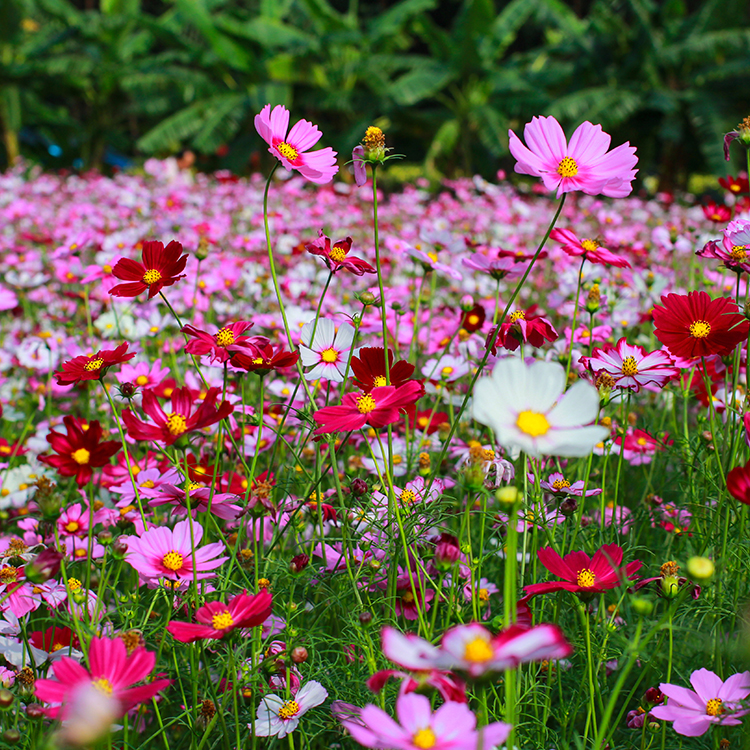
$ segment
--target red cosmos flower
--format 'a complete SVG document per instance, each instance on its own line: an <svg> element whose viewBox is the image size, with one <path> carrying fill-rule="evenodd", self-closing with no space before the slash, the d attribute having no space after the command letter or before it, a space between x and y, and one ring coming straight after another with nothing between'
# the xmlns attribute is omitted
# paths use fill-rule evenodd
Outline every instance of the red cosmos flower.
<svg viewBox="0 0 750 750"><path fill-rule="evenodd" d="M527 318L524 311L518 310L508 316L507 321L500 326L500 331L491 350L492 355L496 355L498 345L515 352L522 342L527 343L536 348L541 347L545 341L552 342L556 340L559 334L548 320L540 316L531 316ZM488 346L497 328L495 326L489 333L484 346Z"/></svg>
<svg viewBox="0 0 750 750"><path fill-rule="evenodd" d="M359 394L348 393L343 397L341 406L328 406L317 411L313 416L320 426L314 434L326 434L338 431L349 431L361 429L366 423L375 428L380 428L398 421L400 417L400 410L410 406L420 399L425 392L421 382L411 380L399 387L389 386L374 387L369 393Z"/></svg>
<svg viewBox="0 0 750 750"><path fill-rule="evenodd" d="M750 186L747 177L738 176L737 178L728 175L726 179L722 178L718 178L719 185L731 193L737 195L749 192L750 190Z"/></svg>
<svg viewBox="0 0 750 750"><path fill-rule="evenodd" d="M230 363L236 367L240 367L250 372L255 372L260 375L266 375L272 370L279 370L295 366L300 357L299 352L289 352L284 350L282 344L275 348L269 342L264 345L255 347L253 355L245 351L234 352Z"/></svg>
<svg viewBox="0 0 750 750"><path fill-rule="evenodd" d="M185 345L185 352L197 356L210 355L210 361L225 363L237 352L245 352L249 354L254 354L257 347L269 344L268 338L261 336L245 336L241 334L253 326L253 322L239 321L220 328L214 335L190 325L184 325L180 331L195 338Z"/></svg>
<svg viewBox="0 0 750 750"><path fill-rule="evenodd" d="M64 627L57 625L52 625L44 631L34 631L29 633L29 641L32 646L51 654L65 647L80 648L80 644L77 635L68 627Z"/></svg>
<svg viewBox="0 0 750 750"><path fill-rule="evenodd" d="M709 220L716 223L728 223L731 219L732 211L730 207L722 204L718 204L711 200L708 204L702 206L705 217Z"/></svg>
<svg viewBox="0 0 750 750"><path fill-rule="evenodd" d="M185 275L181 273L185 268L189 255L181 255L183 247L178 241L172 241L165 247L161 241L143 241L142 264L127 258L120 258L111 272L114 276L127 282L117 285L110 290L110 294L119 297L136 297L148 288L150 299L160 292L163 287L172 285Z"/></svg>
<svg viewBox="0 0 750 750"><path fill-rule="evenodd" d="M623 568L619 567L623 557L623 549L616 545L602 545L592 558L582 551L571 552L563 558L550 547L541 548L537 554L540 561L549 571L564 580L533 584L525 587L526 595L520 601L524 603L535 595L564 590L579 594L594 594L618 587L632 577L642 566L642 561L633 561Z"/></svg>
<svg viewBox="0 0 750 750"><path fill-rule="evenodd" d="M26 454L29 450L22 447L19 442L10 443L4 438L0 438L0 457L19 456ZM0 416L2 416L2 412L0 409Z"/></svg>
<svg viewBox="0 0 750 750"><path fill-rule="evenodd" d="M427 435L431 435L438 431L443 424L450 425L450 417L446 412L440 411L436 412L431 409L425 409L417 412L413 417L409 417L410 421L413 425L413 429L418 429L425 432Z"/></svg>
<svg viewBox="0 0 750 750"><path fill-rule="evenodd" d="M61 371L55 373L58 385L66 385L77 384L83 381L102 379L110 367L127 361L135 357L135 352L127 353L128 343L123 343L114 350L101 350L90 356L78 356L63 363Z"/></svg>
<svg viewBox="0 0 750 750"><path fill-rule="evenodd" d="M473 308L463 314L460 327L466 331L473 333L481 329L486 319L486 313L483 306L479 304L475 304Z"/></svg>
<svg viewBox="0 0 750 750"><path fill-rule="evenodd" d="M137 440L152 440L161 441L170 446L184 434L214 424L227 417L234 409L233 405L226 401L222 401L217 409L215 404L221 391L218 387L210 388L200 406L192 413L194 400L188 387L174 389L171 398L172 410L165 414L152 390L143 391L142 409L156 424L148 424L135 417L130 409L123 410L122 417L129 435Z"/></svg>
<svg viewBox="0 0 750 750"><path fill-rule="evenodd" d="M258 594L248 595L246 590L234 597L226 604L216 601L207 603L195 612L196 623L173 621L167 625L167 629L177 641L188 643L204 639L220 639L237 628L248 628L261 625L271 614L272 596L266 589L262 589Z"/></svg>
<svg viewBox="0 0 750 750"><path fill-rule="evenodd" d="M70 701L76 691L87 683L119 702L121 716L135 706L148 700L170 685L170 680L162 679L133 687L127 687L146 679L154 669L156 653L146 651L143 647L138 647L129 656L124 641L117 637L112 639L92 637L88 655L89 671L71 657L62 657L50 667L56 679L37 679L34 686L38 700L55 704L46 710L48 717L65 719Z"/></svg>
<svg viewBox="0 0 750 750"><path fill-rule="evenodd" d="M745 504L750 505L750 461L743 466L738 466L729 471L726 478L727 488L730 494L738 501Z"/></svg>
<svg viewBox="0 0 750 750"><path fill-rule="evenodd" d="M353 356L351 362L351 369L353 373L352 383L368 394L374 387L381 387L386 385L385 359L384 349L380 347L365 347L360 349L357 356ZM399 387L408 382L414 372L415 366L404 360L400 360L394 363L394 353L389 349L388 353L390 385Z"/></svg>
<svg viewBox="0 0 750 750"><path fill-rule="evenodd" d="M569 229L553 229L549 236L562 244L562 248L569 256L585 256L586 259L595 264L610 265L631 268L630 263L624 258L617 256L602 246L598 240L590 239L580 239Z"/></svg>
<svg viewBox="0 0 750 750"><path fill-rule="evenodd" d="M51 431L47 438L52 448L58 455L47 455L39 456L40 461L56 468L60 475L66 477L74 476L79 487L83 487L92 477L92 468L109 464L111 457L121 449L121 442L112 440L101 442L103 432L99 421L94 420L88 424L71 416L65 416L63 420L67 434Z"/></svg>
<svg viewBox="0 0 750 750"><path fill-rule="evenodd" d="M358 276L362 276L366 273L376 273L376 269L360 258L348 256L352 242L351 236L331 244L331 240L320 230L318 238L311 243L305 245L305 249L311 254L323 257L324 261L331 272L335 273L342 268Z"/></svg>
<svg viewBox="0 0 750 750"><path fill-rule="evenodd" d="M677 357L692 358L714 354L725 355L729 354L739 342L747 338L750 324L739 311L735 302L729 298L719 298L712 300L705 291L691 292L687 295L670 294L661 297L662 306L656 305L653 310L653 318L656 338L669 349L670 353Z"/></svg>

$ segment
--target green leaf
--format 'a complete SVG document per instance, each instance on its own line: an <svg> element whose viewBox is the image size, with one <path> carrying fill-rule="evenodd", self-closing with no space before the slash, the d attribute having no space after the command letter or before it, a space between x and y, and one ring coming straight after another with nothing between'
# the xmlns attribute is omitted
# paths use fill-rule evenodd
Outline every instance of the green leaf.
<svg viewBox="0 0 750 750"><path fill-rule="evenodd" d="M314 48L318 46L317 39L313 36L302 31L279 20L261 17L244 22L225 14L215 16L216 25L231 34L252 40L263 47L285 47L294 46L306 48Z"/></svg>
<svg viewBox="0 0 750 750"><path fill-rule="evenodd" d="M105 15L125 15L136 16L141 10L141 0L100 0L100 4L101 12Z"/></svg>
<svg viewBox="0 0 750 750"><path fill-rule="evenodd" d="M415 65L414 69L400 77L388 88L387 92L394 100L398 104L406 106L414 104L436 94L448 83L456 77L457 73L450 66L440 62L428 60Z"/></svg>
<svg viewBox="0 0 750 750"><path fill-rule="evenodd" d="M528 0L512 0L502 11L491 26L489 34L483 39L480 45L480 53L485 60L493 61L500 58L517 37L518 32L534 10L534 4Z"/></svg>
<svg viewBox="0 0 750 750"><path fill-rule="evenodd" d="M374 41L386 36L390 36L399 32L405 23L413 17L437 7L437 0L404 0L376 17L369 25L369 38Z"/></svg>

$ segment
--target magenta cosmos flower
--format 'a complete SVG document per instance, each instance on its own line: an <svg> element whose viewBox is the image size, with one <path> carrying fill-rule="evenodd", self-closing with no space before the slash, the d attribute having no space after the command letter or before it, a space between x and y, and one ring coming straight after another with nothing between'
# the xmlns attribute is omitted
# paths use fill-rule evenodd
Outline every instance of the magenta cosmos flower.
<svg viewBox="0 0 750 750"><path fill-rule="evenodd" d="M659 388L679 374L679 370L673 366L673 360L669 354L661 350L647 353L642 346L628 344L623 336L618 342L616 346L603 349L596 348L585 362L594 374L605 372L613 378L617 387L631 389L636 392L643 386L651 384Z"/></svg>
<svg viewBox="0 0 750 750"><path fill-rule="evenodd" d="M587 121L578 126L568 144L561 126L554 117L535 117L525 126L524 135L527 145L523 144L513 131L509 131L509 149L517 161L515 172L540 177L548 190L557 190L558 199L563 193L581 191L590 195L603 195L611 197L625 197L631 193L633 180L637 172L634 168L638 160L629 141L608 152L612 137L602 131L601 125L594 125Z"/></svg>
<svg viewBox="0 0 750 750"><path fill-rule="evenodd" d="M342 724L359 744L371 748L391 748L399 750L487 750L503 743L510 733L511 725L500 722L491 723L477 730L475 716L465 703L446 702L433 713L428 697L414 693L399 695L396 704L397 723L379 707L371 704L364 707L358 717L353 719L339 718Z"/></svg>
<svg viewBox="0 0 750 750"><path fill-rule="evenodd" d="M209 356L211 362L227 363L234 354L241 353L253 357L257 356L260 348L269 345L269 340L264 336L247 336L243 334L254 324L248 321L239 321L221 327L216 333L212 334L190 325L185 325L180 331L194 338L185 345L185 352L198 356Z"/></svg>
<svg viewBox="0 0 750 750"><path fill-rule="evenodd" d="M116 699L120 705L119 715L123 715L133 707L150 699L170 684L168 679L156 680L147 684L134 687L128 687L144 680L150 675L155 665L155 654L139 647L129 655L124 641L117 637L112 639L93 637L90 643L88 657L89 671L71 657L61 657L51 668L55 679L40 679L35 682L36 696L42 701L53 704L45 713L52 718L66 719L70 698L87 683L105 695Z"/></svg>
<svg viewBox="0 0 750 750"><path fill-rule="evenodd" d="M280 104L271 110L271 105L267 104L255 118L255 126L258 133L269 146L269 153L277 157L287 170L297 169L303 177L316 184L329 183L338 170L336 163L336 152L329 147L312 152L307 151L317 143L322 134L317 126L305 120L298 121L287 134L289 122L289 111Z"/></svg>
<svg viewBox="0 0 750 750"><path fill-rule="evenodd" d="M271 615L272 595L264 588L258 594L248 595L246 591L234 597L226 604L216 601L206 603L195 612L196 623L173 621L168 624L167 629L177 641L188 643L204 639L220 639L237 628L248 628L260 625Z"/></svg>
<svg viewBox="0 0 750 750"><path fill-rule="evenodd" d="M585 259L595 264L608 265L625 268L631 268L629 261L616 255L601 245L597 239L579 239L575 233L568 229L553 229L549 237L561 243L564 251L571 257L585 256Z"/></svg>
<svg viewBox="0 0 750 750"><path fill-rule="evenodd" d="M229 558L226 556L218 557L226 550L222 542L211 543L201 548L198 547L203 535L203 527L196 521L192 522L195 538L191 544L190 518L177 523L173 530L162 526L153 528L144 532L139 536L130 536L126 538L128 549L126 560L146 581L158 581L162 579L177 582L193 580L194 575L193 562L193 547L195 547L195 576L198 580L215 576L214 570L222 565Z"/></svg>
<svg viewBox="0 0 750 750"><path fill-rule="evenodd" d="M674 722L673 727L676 733L686 736L699 736L704 734L712 724L733 725L741 724L739 717L748 713L750 709L742 707L741 702L750 696L750 672L736 673L723 682L713 671L703 668L693 672L690 679L693 690L666 683L660 684L660 689L669 699L666 705L657 706L651 709L652 715L661 720Z"/></svg>

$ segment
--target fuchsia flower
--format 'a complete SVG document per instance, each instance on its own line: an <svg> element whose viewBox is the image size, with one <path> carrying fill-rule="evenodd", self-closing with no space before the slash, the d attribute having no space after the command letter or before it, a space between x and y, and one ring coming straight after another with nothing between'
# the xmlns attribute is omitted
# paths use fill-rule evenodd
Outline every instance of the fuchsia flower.
<svg viewBox="0 0 750 750"><path fill-rule="evenodd" d="M165 247L161 241L144 241L143 246L141 263L128 258L120 258L111 272L114 276L126 282L115 286L109 291L110 295L122 297L134 297L147 290L149 291L148 299L152 298L166 286L170 286L183 277L182 272L185 268L188 258L187 254L182 255L183 247L178 241L172 241Z"/></svg>
<svg viewBox="0 0 750 750"><path fill-rule="evenodd" d="M679 375L679 369L673 366L673 361L669 354L661 350L647 353L643 347L628 344L623 336L618 342L616 346L603 349L595 348L590 358L582 358L581 363L588 367L593 373L598 374L603 371L609 374L614 380L617 387L630 389L636 392L642 387L650 384L660 388L664 386L666 382Z"/></svg>
<svg viewBox="0 0 750 750"><path fill-rule="evenodd" d="M371 748L390 748L398 750L490 750L505 741L510 733L511 725L501 722L494 722L477 730L475 716L465 703L446 702L433 713L428 697L414 693L399 695L396 704L396 713L400 723L396 723L386 712L372 704L365 706L357 718L338 717L342 724L359 744Z"/></svg>
<svg viewBox="0 0 750 750"><path fill-rule="evenodd" d="M113 350L100 350L90 356L81 355L62 363L61 370L55 373L58 385L68 385L77 384L89 380L101 380L112 366L126 362L136 356L136 352L128 352L128 343L124 343Z"/></svg>
<svg viewBox="0 0 750 750"><path fill-rule="evenodd" d="M549 475L548 480L540 480L540 487L549 493L558 497L563 496L573 496L582 497L584 493L585 481L579 480L571 484L562 473L554 472ZM592 488L594 489L587 489L585 493L586 497L593 496L597 496L602 493L602 489Z"/></svg>
<svg viewBox="0 0 750 750"><path fill-rule="evenodd" d="M719 259L723 261L726 268L738 273L742 271L750 272L750 219L739 219L731 222L723 232L723 237L721 241L715 240L710 241L700 250L696 254L701 257Z"/></svg>
<svg viewBox="0 0 750 750"><path fill-rule="evenodd" d="M553 229L549 237L561 243L563 249L569 256L576 257L583 256L592 263L627 268L631 267L629 261L616 255L601 245L597 239L579 239L575 233L568 229Z"/></svg>
<svg viewBox="0 0 750 750"><path fill-rule="evenodd" d="M603 195L611 197L625 197L631 193L633 180L637 172L634 168L638 160L634 153L636 149L627 142L608 152L611 139L600 127L587 121L577 127L568 145L562 128L554 117L535 117L525 125L524 134L527 146L523 144L513 131L509 131L509 149L517 161L515 172L540 177L548 190L557 190L557 198L565 193L579 190L590 195Z"/></svg>
<svg viewBox="0 0 750 750"><path fill-rule="evenodd" d="M133 707L150 699L171 684L169 679L161 679L134 687L130 686L146 679L154 669L156 655L140 646L129 656L124 642L119 638L104 638L92 637L88 654L89 670L70 657L61 657L51 668L55 679L40 679L35 682L36 697L42 701L53 704L45 713L52 718L65 719L69 708L69 703L75 692L87 683L102 693L117 700L119 704L119 715L123 715Z"/></svg>
<svg viewBox="0 0 750 750"><path fill-rule="evenodd" d="M307 151L317 143L322 135L318 127L305 120L299 120L287 134L289 122L289 111L280 104L271 110L271 105L267 104L255 118L255 126L257 131L270 147L268 151L278 159L287 170L297 169L303 177L316 184L327 184L339 170L336 164L336 153L331 147L312 152Z"/></svg>
<svg viewBox="0 0 750 750"><path fill-rule="evenodd" d="M196 521L191 522L195 536L192 544L190 529L190 520L186 519L177 523L173 530L164 526L154 527L137 536L126 536L128 551L125 559L147 581L166 579L172 581L192 581L194 577L193 560L193 547L195 547L195 577L199 580L215 576L214 570L222 565L229 558L225 556L219 557L225 550L223 542L215 542L199 548L199 544L203 536L203 527Z"/></svg>
<svg viewBox="0 0 750 750"><path fill-rule="evenodd" d="M197 610L195 614L196 623L171 621L166 628L178 642L188 643L204 639L220 639L237 628L249 628L261 625L271 614L272 596L265 588L256 595L248 595L246 591L234 597L225 604L217 601L209 602Z"/></svg>
<svg viewBox="0 0 750 750"><path fill-rule="evenodd" d="M362 276L366 273L376 273L376 269L360 258L348 255L352 244L352 237L346 237L331 244L331 239L320 230L318 238L310 243L305 245L305 249L311 254L323 257L324 261L331 272L335 273L343 268L357 276Z"/></svg>
<svg viewBox="0 0 750 750"><path fill-rule="evenodd" d="M693 690L667 683L660 684L660 691L669 698L667 705L654 706L651 710L652 716L665 721L672 721L675 732L684 736L702 736L712 724L729 725L741 725L740 717L750 712L750 708L743 708L742 702L750 696L750 672L736 673L723 682L713 671L703 668L693 672L690 679Z"/></svg>
<svg viewBox="0 0 750 750"><path fill-rule="evenodd" d="M737 500L745 504L750 505L750 461L743 466L738 466L729 471L726 477L727 488L730 494Z"/></svg>
<svg viewBox="0 0 750 750"><path fill-rule="evenodd" d="M223 363L227 362L235 353L242 353L256 357L257 349L269 345L269 340L264 336L244 336L244 332L253 326L253 322L239 321L220 328L214 335L186 324L180 331L194 338L186 344L185 349L187 353L199 356L209 355L211 363L217 361Z"/></svg>

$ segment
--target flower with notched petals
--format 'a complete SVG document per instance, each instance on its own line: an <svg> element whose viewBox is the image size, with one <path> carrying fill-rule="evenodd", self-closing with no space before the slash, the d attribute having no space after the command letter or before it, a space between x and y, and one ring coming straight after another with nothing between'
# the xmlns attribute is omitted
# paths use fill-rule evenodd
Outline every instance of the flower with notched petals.
<svg viewBox="0 0 750 750"><path fill-rule="evenodd" d="M123 343L114 350L101 350L90 356L81 355L62 363L62 370L55 373L58 385L71 385L90 380L98 380L102 379L110 367L127 361L136 356L136 352L128 352L128 343Z"/></svg>
<svg viewBox="0 0 750 750"><path fill-rule="evenodd" d="M178 241L172 241L165 247L161 241L144 241L142 252L142 263L126 258L120 258L112 270L112 274L127 283L117 285L110 290L110 294L119 297L135 297L148 289L150 299L160 292L165 286L169 286L185 276L182 272L187 264L188 254L182 255L183 247Z"/></svg>

